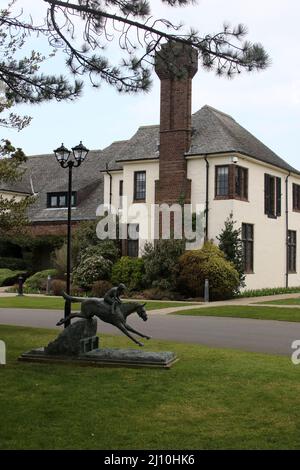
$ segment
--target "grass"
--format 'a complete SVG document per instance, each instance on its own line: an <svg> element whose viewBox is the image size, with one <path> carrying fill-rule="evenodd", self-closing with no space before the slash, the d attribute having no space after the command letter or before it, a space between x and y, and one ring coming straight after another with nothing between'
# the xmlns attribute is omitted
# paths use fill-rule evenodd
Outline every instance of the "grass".
<svg viewBox="0 0 300 470"><path fill-rule="evenodd" d="M0 297L0 308L10 308L43 309L49 309L60 310L64 308L64 299L57 297L42 297L26 296L20 297L14 296L16 297ZM146 306L147 310L159 309L169 307L185 306L189 304L185 302L159 301L147 301ZM72 310L76 311L80 309L79 304L73 302L72 306ZM145 301L140 300L141 304Z"/></svg>
<svg viewBox="0 0 300 470"><path fill-rule="evenodd" d="M266 304L283 305L296 305L300 306L300 296L299 298L295 298L279 300L269 301L265 302L261 302L261 304Z"/></svg>
<svg viewBox="0 0 300 470"><path fill-rule="evenodd" d="M300 403L299 367L293 365L289 358L202 347L197 345L151 341L151 350L174 350L181 360L169 370L95 368L23 363L17 362L17 358L22 352L45 344L55 336L55 331L11 326L0 326L0 338L6 342L8 354L8 364L0 369L0 449L181 449L299 449ZM101 341L103 347L128 347L127 338L103 336Z"/></svg>
<svg viewBox="0 0 300 470"><path fill-rule="evenodd" d="M300 308L278 308L254 306L230 306L226 306L202 308L173 312L172 314L180 315L201 316L231 317L236 318L247 318L269 320L300 322Z"/></svg>

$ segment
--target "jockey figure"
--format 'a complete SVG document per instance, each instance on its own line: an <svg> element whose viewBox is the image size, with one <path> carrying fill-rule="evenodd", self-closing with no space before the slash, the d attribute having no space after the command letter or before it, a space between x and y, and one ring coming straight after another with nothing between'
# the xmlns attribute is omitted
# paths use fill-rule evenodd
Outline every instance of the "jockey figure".
<svg viewBox="0 0 300 470"><path fill-rule="evenodd" d="M120 298L120 295L122 295L126 289L126 286L122 283L117 286L118 287L113 287L109 290L106 293L104 297L104 302L105 302L111 306L112 306L112 313L121 313L119 305L123 302Z"/></svg>

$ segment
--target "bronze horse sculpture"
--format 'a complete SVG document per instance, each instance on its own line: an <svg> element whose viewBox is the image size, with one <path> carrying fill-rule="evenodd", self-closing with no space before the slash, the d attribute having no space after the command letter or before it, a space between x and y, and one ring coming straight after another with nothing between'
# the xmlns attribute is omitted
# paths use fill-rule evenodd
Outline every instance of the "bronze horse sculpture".
<svg viewBox="0 0 300 470"><path fill-rule="evenodd" d="M146 305L135 302L123 303L119 305L119 311L112 311L111 306L106 303L102 298L96 298L74 297L62 292L63 297L71 302L81 302L81 311L78 313L72 313L67 317L60 320L57 324L57 327L74 318L79 318L90 319L95 316L107 323L109 323L115 326L119 329L133 341L140 346L144 345L132 336L130 332L146 339L150 339L150 337L139 332L127 324L127 317L135 311L143 321L148 321L147 313L144 307Z"/></svg>

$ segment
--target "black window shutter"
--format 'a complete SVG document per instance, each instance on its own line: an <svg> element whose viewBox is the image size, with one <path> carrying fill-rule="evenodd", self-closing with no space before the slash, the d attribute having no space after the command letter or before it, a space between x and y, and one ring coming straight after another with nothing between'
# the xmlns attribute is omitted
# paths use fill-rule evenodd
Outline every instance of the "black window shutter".
<svg viewBox="0 0 300 470"><path fill-rule="evenodd" d="M265 199L265 214L270 214L270 175L266 174L264 175L265 183L264 181Z"/></svg>
<svg viewBox="0 0 300 470"><path fill-rule="evenodd" d="M277 216L281 216L281 179L282 178L278 177L276 179L276 214Z"/></svg>

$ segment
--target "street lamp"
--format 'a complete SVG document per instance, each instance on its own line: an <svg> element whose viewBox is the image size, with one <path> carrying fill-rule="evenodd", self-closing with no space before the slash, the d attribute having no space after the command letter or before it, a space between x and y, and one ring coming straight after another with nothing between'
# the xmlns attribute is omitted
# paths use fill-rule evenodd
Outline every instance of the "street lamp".
<svg viewBox="0 0 300 470"><path fill-rule="evenodd" d="M58 162L62 168L69 168L68 177L68 193L67 197L68 207L67 235L67 274L66 293L70 296L71 286L71 219L72 197L72 172L73 168L78 168L86 158L89 152L89 151L80 141L80 144L72 148L73 159L70 159L71 152L63 144L58 148L54 152L55 156ZM65 301L64 318L68 317L71 313L71 303L67 300ZM67 327L71 322L66 322L64 327Z"/></svg>

